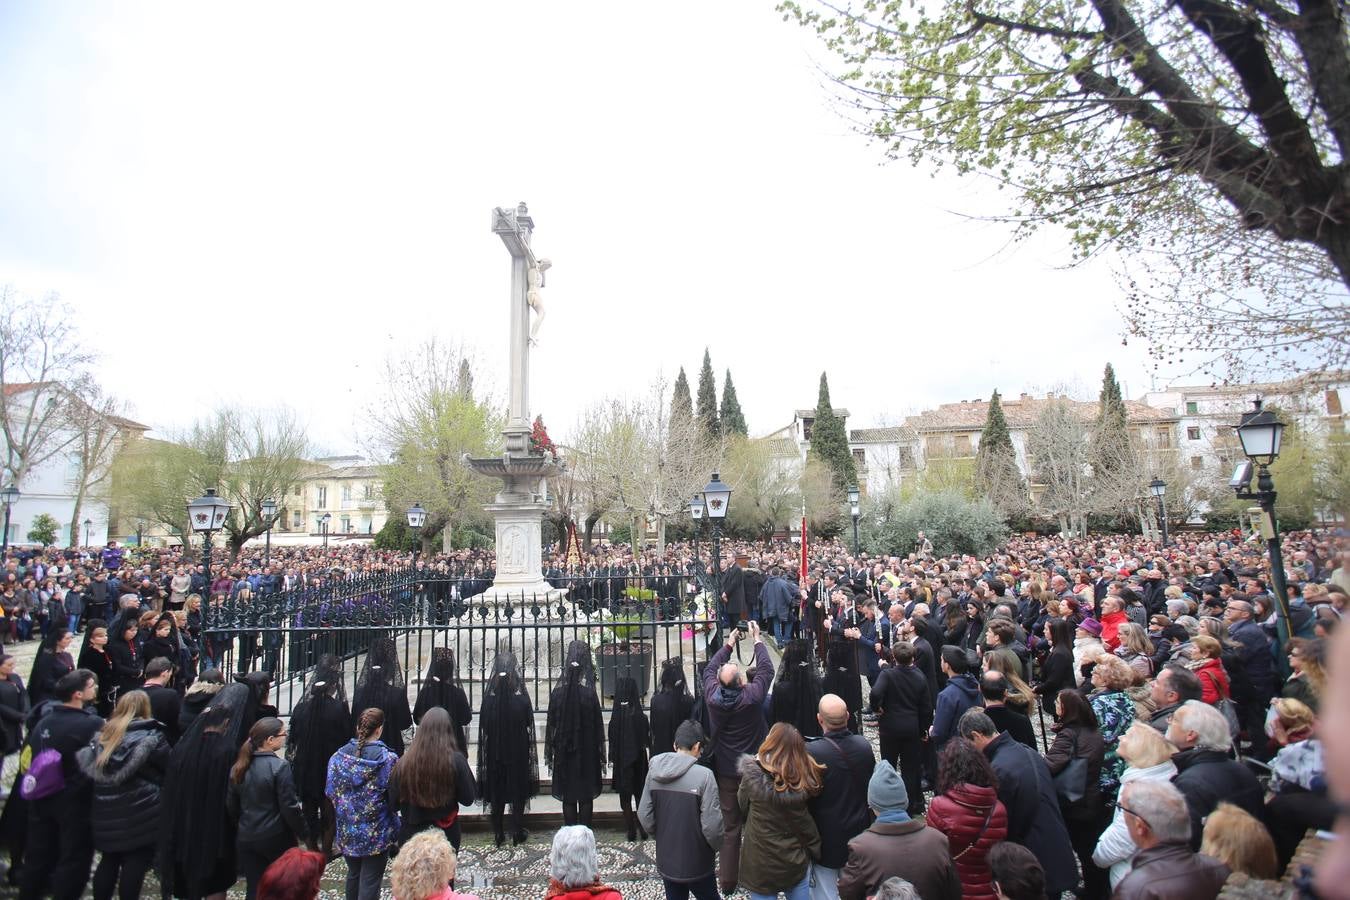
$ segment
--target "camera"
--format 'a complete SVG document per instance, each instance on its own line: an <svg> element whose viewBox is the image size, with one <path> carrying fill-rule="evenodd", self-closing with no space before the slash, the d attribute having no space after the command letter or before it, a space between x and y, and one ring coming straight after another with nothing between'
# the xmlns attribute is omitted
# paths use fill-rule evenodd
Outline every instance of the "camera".
<svg viewBox="0 0 1350 900"><path fill-rule="evenodd" d="M749 630L749 626L747 620L738 620L735 627L738 632L745 635Z"/></svg>
<svg viewBox="0 0 1350 900"><path fill-rule="evenodd" d="M1238 463L1234 470L1229 482L1229 487L1239 492L1249 488L1252 479L1253 469L1253 463L1249 460Z"/></svg>

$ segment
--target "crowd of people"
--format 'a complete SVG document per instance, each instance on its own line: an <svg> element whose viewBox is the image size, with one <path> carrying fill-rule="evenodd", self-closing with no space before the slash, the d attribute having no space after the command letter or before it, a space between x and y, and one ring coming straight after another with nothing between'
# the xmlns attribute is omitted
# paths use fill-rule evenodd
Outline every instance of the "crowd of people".
<svg viewBox="0 0 1350 900"><path fill-rule="evenodd" d="M628 841L654 839L656 867L668 897L922 897L1214 897L1232 872L1279 878L1309 829L1331 830L1339 814L1322 745L1331 641L1350 590L1350 550L1337 534L1306 531L1285 536L1287 619L1280 615L1265 549L1237 534L1183 534L1166 546L1131 536L1017 537L986 557L935 555L924 537L904 556L855 556L837 542L814 546L804 567L794 544L730 542L717 580L706 578L710 561L687 544L640 551L605 545L569 571L560 555L547 558L545 575L572 585L620 577L666 592L718 588L714 651L689 685L685 659L663 660L652 697L631 679L620 679L607 709L598 691L591 644L573 640L548 698L530 698L517 658L500 647L473 710L449 649L438 648L412 702L390 637L369 644L349 702L339 659L321 658L308 675L304 697L285 718L269 702L268 672L224 673L202 625L202 601L237 600L407 567L409 556L356 547L281 551L266 565L248 554L209 577L176 550L10 551L0 572L0 639L42 640L26 680L0 651L0 739L21 770L0 819L20 897L140 897L151 872L165 896L217 897L241 880L252 897L299 897L337 855L345 859L348 898L374 898L388 880L397 898L452 897L463 806L482 803L497 847L528 841L524 812L547 778L565 824L554 837L545 897L619 897L596 868L594 801L607 789L617 794ZM492 554L468 551L419 560L426 570L490 584Z"/></svg>

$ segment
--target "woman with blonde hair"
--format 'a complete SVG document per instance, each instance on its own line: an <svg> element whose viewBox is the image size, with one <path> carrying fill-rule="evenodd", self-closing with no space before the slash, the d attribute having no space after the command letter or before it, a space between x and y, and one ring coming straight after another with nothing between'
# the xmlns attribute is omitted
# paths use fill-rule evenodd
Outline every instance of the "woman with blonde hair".
<svg viewBox="0 0 1350 900"><path fill-rule="evenodd" d="M93 743L76 753L76 766L94 784L90 811L94 847L102 855L92 878L94 900L108 900L116 894L123 900L140 897L143 879L154 861L159 835L159 808L160 792L171 751L163 725L153 719L149 697L144 691L135 690L122 695Z"/></svg>
<svg viewBox="0 0 1350 900"><path fill-rule="evenodd" d="M822 790L824 767L808 754L804 739L795 727L781 722L774 725L755 756L743 755L738 765L741 780L737 795L743 823L738 880L754 900L773 900L781 891L790 900L806 900L809 896L810 863L819 855L821 843L817 827L807 808L808 801Z"/></svg>
<svg viewBox="0 0 1350 900"><path fill-rule="evenodd" d="M1265 826L1251 814L1231 803L1220 802L1214 811L1205 818L1200 852L1223 862L1234 873L1243 873L1254 879L1274 880L1279 872L1275 845Z"/></svg>
<svg viewBox="0 0 1350 900"><path fill-rule="evenodd" d="M1194 654L1189 666L1201 681L1203 702L1213 705L1217 704L1220 700L1230 698L1230 683L1221 659L1223 648L1219 640L1207 634L1199 634L1193 640Z"/></svg>
<svg viewBox="0 0 1350 900"><path fill-rule="evenodd" d="M1121 788L1134 781L1171 781L1177 771L1171 759L1176 750L1159 731L1142 721L1135 721L1120 738L1116 753L1127 765L1121 776ZM1110 887L1113 891L1130 870L1137 847L1130 838L1123 809L1116 805L1112 821L1098 839L1092 858L1097 867L1109 868Z"/></svg>
<svg viewBox="0 0 1350 900"><path fill-rule="evenodd" d="M1144 627L1134 622L1120 624L1118 631L1119 644L1114 652L1118 656L1132 667L1141 679L1151 678L1154 674L1152 656L1156 650Z"/></svg>
<svg viewBox="0 0 1350 900"><path fill-rule="evenodd" d="M1327 675L1324 666L1325 645L1322 639L1293 638L1289 643L1288 655L1292 673L1281 690L1281 697L1299 700L1315 714L1318 710L1321 697L1325 691Z"/></svg>
<svg viewBox="0 0 1350 900"><path fill-rule="evenodd" d="M456 853L441 829L428 829L415 835L404 844L392 865L390 882L395 900L478 900L477 896L456 893L450 885L456 875L457 863Z"/></svg>
<svg viewBox="0 0 1350 900"><path fill-rule="evenodd" d="M1035 696L1033 691L1021 677L1023 669L1021 661L1012 650L999 647L986 652L983 659L984 672L996 671L1004 674L1007 684L1005 703L1024 715L1030 716L1032 712L1032 704Z"/></svg>

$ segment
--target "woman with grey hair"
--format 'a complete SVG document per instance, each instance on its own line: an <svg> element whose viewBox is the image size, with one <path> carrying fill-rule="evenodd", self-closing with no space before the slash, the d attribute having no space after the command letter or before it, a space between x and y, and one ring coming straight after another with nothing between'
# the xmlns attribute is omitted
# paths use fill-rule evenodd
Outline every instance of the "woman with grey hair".
<svg viewBox="0 0 1350 900"><path fill-rule="evenodd" d="M894 876L880 883L878 891L874 896L874 900L922 900L912 884L899 876Z"/></svg>
<svg viewBox="0 0 1350 900"><path fill-rule="evenodd" d="M620 892L602 883L599 878L595 836L589 827L578 825L560 827L554 838L550 854L549 883L544 900L623 900Z"/></svg>

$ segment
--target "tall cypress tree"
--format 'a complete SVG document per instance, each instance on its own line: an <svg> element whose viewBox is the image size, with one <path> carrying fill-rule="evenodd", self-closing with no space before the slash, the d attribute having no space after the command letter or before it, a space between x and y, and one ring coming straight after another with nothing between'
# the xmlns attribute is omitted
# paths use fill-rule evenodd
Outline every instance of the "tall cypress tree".
<svg viewBox="0 0 1350 900"><path fill-rule="evenodd" d="M748 437L748 426L742 412L732 380L730 371L728 368L725 373L720 413L721 427L728 436L737 435L744 437Z"/></svg>
<svg viewBox="0 0 1350 900"><path fill-rule="evenodd" d="M843 421L834 415L830 399L826 373L822 372L818 398L811 438L809 454L825 463L834 475L836 491L842 491L857 484L857 475L855 463L848 445L848 440Z"/></svg>
<svg viewBox="0 0 1350 900"><path fill-rule="evenodd" d="M1099 396L1099 408L1092 435L1091 460L1094 476L1099 479L1116 475L1125 465L1130 456L1132 444L1128 427L1128 415L1121 390L1114 373L1113 365L1107 363L1104 370L1102 386Z"/></svg>
<svg viewBox="0 0 1350 900"><path fill-rule="evenodd" d="M1016 455L1003 410L999 393L995 391L991 398L976 457L975 483L977 490L1005 515L1023 511L1028 505L1028 494L1025 482L1017 465Z"/></svg>
<svg viewBox="0 0 1350 900"><path fill-rule="evenodd" d="M705 347L705 354L700 374L697 395L696 417L703 427L706 435L711 439L720 438L721 428L718 413L718 404L715 383L709 351Z"/></svg>
<svg viewBox="0 0 1350 900"><path fill-rule="evenodd" d="M670 420L672 431L678 430L682 433L685 426L692 420L693 414L692 400L688 380L683 367L681 367L674 385L670 409Z"/></svg>

